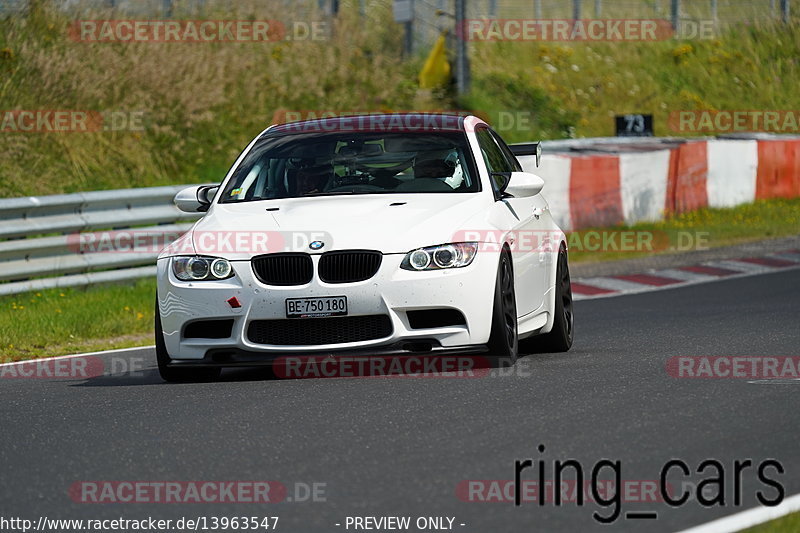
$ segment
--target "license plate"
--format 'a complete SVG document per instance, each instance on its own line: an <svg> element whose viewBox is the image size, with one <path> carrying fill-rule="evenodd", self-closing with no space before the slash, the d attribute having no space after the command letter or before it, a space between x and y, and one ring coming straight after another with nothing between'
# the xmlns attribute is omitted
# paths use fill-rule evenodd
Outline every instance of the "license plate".
<svg viewBox="0 0 800 533"><path fill-rule="evenodd" d="M334 296L330 297L302 298L289 298L285 300L287 318L315 318L335 316L347 315L347 298L344 296Z"/></svg>

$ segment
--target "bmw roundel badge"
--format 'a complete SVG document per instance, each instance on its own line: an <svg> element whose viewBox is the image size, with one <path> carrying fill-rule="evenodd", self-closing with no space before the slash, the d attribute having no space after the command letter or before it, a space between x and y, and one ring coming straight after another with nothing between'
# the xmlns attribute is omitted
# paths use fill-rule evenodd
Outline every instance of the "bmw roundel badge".
<svg viewBox="0 0 800 533"><path fill-rule="evenodd" d="M309 248L313 250L319 250L324 247L324 243L321 241L316 240L318 241L314 241L309 244Z"/></svg>

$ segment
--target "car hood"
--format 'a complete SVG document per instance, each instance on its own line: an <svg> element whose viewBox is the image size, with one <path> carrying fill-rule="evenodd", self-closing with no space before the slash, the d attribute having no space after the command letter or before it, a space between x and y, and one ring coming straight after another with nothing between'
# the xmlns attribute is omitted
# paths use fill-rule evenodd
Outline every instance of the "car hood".
<svg viewBox="0 0 800 533"><path fill-rule="evenodd" d="M455 193L451 194L427 194L338 196L260 201L232 204L215 204L211 211L194 226L191 237L197 253L222 256L231 259L245 259L265 253L286 252L315 252L309 245L319 240L324 244L318 253L346 249L370 249L388 253L405 253L416 248L461 240L458 236L465 229L484 228L487 198L481 193Z"/></svg>

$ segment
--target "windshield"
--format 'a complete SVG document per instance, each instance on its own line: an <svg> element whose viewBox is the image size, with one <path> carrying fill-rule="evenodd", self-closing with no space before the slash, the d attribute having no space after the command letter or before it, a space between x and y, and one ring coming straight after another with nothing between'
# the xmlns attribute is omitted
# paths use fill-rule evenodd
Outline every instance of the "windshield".
<svg viewBox="0 0 800 533"><path fill-rule="evenodd" d="M353 133L297 134L263 137L253 148L236 170L223 192L221 203L342 194L443 193L477 192L480 187L468 147L466 135L462 132L437 132L433 133Z"/></svg>

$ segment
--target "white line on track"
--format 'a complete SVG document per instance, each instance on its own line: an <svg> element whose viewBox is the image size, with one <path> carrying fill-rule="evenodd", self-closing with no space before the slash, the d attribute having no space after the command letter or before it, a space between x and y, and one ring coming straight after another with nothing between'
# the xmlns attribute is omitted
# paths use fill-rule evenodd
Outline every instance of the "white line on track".
<svg viewBox="0 0 800 533"><path fill-rule="evenodd" d="M774 378L770 379L766 379L752 380L747 381L748 384L766 385L800 385L800 378Z"/></svg>
<svg viewBox="0 0 800 533"><path fill-rule="evenodd" d="M800 511L800 494L796 494L785 499L778 505L773 507L762 506L737 513L688 529L684 530L678 533L731 533L739 531L779 518L792 513Z"/></svg>
<svg viewBox="0 0 800 533"><path fill-rule="evenodd" d="M660 291L676 289L682 288L690 286L729 280L776 273L786 272L800 269L800 265L793 265L791 266L746 272L742 272L725 276L715 276L711 279L687 281L661 286L642 284L635 284L641 287L633 290L615 292L595 295L573 294L573 300L579 301L612 298L622 296ZM572 282L591 284L587 281L591 278L574 278ZM661 271L657 270L644 272L643 274L659 276Z"/></svg>
<svg viewBox="0 0 800 533"><path fill-rule="evenodd" d="M587 278L577 279L574 281L594 287L621 292L629 292L636 291L653 287L653 285L618 279L614 277L593 277Z"/></svg>
<svg viewBox="0 0 800 533"><path fill-rule="evenodd" d="M43 360L55 360L91 356L106 355L116 353L123 353L127 352L154 348L154 345L149 345L147 346L143 346L127 348L107 350L94 352L89 352L52 357L47 357L0 364L0 367L2 367L25 364Z"/></svg>

